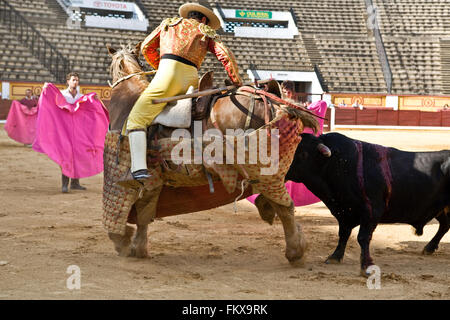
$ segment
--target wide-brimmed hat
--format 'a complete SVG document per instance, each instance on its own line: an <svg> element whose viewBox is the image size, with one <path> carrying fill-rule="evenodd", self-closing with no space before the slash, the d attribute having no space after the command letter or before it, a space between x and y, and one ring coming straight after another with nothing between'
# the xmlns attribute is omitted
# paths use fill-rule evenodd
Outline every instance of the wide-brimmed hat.
<svg viewBox="0 0 450 320"><path fill-rule="evenodd" d="M189 12L196 11L201 13L205 15L209 20L208 24L212 29L216 30L220 28L221 24L219 19L214 12L210 9L208 4L204 3L202 6L202 4L190 2L191 3L186 3L181 6L180 5L179 12L180 16L184 18L187 18Z"/></svg>

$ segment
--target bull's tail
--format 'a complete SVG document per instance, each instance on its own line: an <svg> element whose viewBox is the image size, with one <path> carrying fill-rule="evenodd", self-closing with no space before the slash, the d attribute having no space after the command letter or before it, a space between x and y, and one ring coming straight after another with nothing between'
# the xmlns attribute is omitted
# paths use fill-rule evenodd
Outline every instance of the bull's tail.
<svg viewBox="0 0 450 320"><path fill-rule="evenodd" d="M447 195L450 200L450 156L449 158L441 164L441 169L446 179L447 189L448 195ZM446 208L448 209L447 210L450 208L450 206ZM449 213L446 214L450 215Z"/></svg>
<svg viewBox="0 0 450 320"><path fill-rule="evenodd" d="M450 200L450 156L441 166L441 168L445 175L447 179L447 185L448 197ZM447 219L450 219L450 204L448 203L447 207L444 208L443 213L447 215Z"/></svg>

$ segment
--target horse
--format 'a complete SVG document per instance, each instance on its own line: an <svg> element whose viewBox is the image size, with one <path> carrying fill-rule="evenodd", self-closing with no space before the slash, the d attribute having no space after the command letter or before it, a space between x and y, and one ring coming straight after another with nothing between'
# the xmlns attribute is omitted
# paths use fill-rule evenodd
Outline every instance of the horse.
<svg viewBox="0 0 450 320"><path fill-rule="evenodd" d="M149 83L143 72L139 59L139 43L136 47L124 46L117 50L107 45L108 52L112 60L110 67L110 72L114 85L112 89L110 103L108 107L110 118L110 130L122 130L125 121L135 102ZM217 99L210 109L210 115L205 123L207 128L219 128L223 133L227 129L237 129L246 127L256 129L265 124L259 120L267 118L267 112L263 102L259 100L254 100L248 95L231 94ZM294 263L302 258L306 250L306 240L299 223L295 221L293 204L285 207L261 195L254 202L262 219L267 221L268 217L278 216L283 226L286 243L285 256L289 262ZM235 201L235 195L209 194L207 186L202 187L178 188L176 196L163 186L157 208L164 207L164 201L172 202L176 199L183 199L183 195L187 195L191 199L202 199L197 202L204 207L196 208L190 206L178 205L176 210L159 210L156 214L156 218L173 215L188 213L214 208ZM139 213L135 210L135 206L144 207L138 202L143 200L137 200L130 213L128 222L138 225L136 230L128 225L124 235L116 234L109 232L109 238L114 242L115 248L120 256L134 256L140 258L148 257L147 246L148 237L147 233L149 221L139 223ZM303 124L313 128L317 128L317 121L313 116L303 113L301 119ZM198 104L211 102L211 96L197 98ZM255 104L251 121L246 117L251 103ZM174 128L165 127L163 132L167 137ZM248 196L253 194L247 189L243 196ZM216 115L214 124L211 115ZM200 83L199 90L205 89ZM236 107L236 103L240 105L240 109ZM188 192L196 188L196 192ZM164 192L170 196L164 197ZM205 87L210 87L210 83ZM208 201L204 201L206 196Z"/></svg>

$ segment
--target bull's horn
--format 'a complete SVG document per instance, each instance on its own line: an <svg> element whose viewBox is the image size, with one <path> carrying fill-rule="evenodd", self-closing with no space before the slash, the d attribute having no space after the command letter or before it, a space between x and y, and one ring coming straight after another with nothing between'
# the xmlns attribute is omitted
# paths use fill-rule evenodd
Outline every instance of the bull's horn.
<svg viewBox="0 0 450 320"><path fill-rule="evenodd" d="M331 153L332 154L330 149L325 145L321 143L320 142L317 146L318 151L323 155L326 157L331 157Z"/></svg>

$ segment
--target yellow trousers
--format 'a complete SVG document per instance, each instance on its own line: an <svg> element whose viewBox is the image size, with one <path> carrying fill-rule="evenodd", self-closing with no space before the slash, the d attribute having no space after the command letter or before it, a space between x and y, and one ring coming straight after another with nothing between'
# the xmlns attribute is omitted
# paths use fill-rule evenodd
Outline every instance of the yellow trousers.
<svg viewBox="0 0 450 320"><path fill-rule="evenodd" d="M133 130L146 129L153 121L162 110L168 103L152 104L152 99L157 99L171 97L178 95L185 94L190 86L198 89L198 72L195 67L182 63L172 59L161 59L158 70L154 78L138 99L132 109L129 115L126 127L127 131Z"/></svg>

